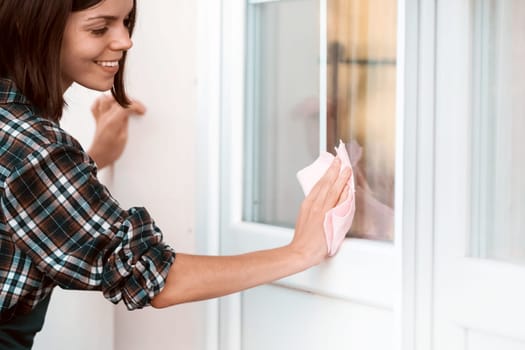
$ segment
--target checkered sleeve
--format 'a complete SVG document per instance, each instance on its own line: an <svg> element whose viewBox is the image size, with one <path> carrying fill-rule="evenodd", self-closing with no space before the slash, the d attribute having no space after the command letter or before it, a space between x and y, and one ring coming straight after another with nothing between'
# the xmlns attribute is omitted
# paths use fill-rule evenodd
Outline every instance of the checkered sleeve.
<svg viewBox="0 0 525 350"><path fill-rule="evenodd" d="M1 206L16 245L29 256L38 269L62 288L70 289L101 290L106 298L115 303L123 300L129 310L148 306L150 301L162 288L175 255L172 249L163 243L161 232L144 208L122 209L96 177L96 169L94 163L83 151L72 146L51 144L36 151L10 173L5 183L5 195L2 199Z"/></svg>

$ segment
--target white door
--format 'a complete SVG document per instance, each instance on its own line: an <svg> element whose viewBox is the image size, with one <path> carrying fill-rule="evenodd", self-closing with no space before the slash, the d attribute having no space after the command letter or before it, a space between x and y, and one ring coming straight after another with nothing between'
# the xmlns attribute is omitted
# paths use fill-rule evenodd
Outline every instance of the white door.
<svg viewBox="0 0 525 350"><path fill-rule="evenodd" d="M322 150L331 150L339 138L352 145L350 150L361 177L358 182L358 212L352 228L338 255L320 266L286 279L223 299L220 304L220 349L311 349L392 349L395 341L395 309L400 289L398 242L394 227L399 215L394 209L402 201L395 195L397 126L396 111L397 100L396 85L398 72L397 51L397 2L393 0L271 0L225 0L222 7L221 136L220 234L222 254L233 254L287 244L293 235L293 227L303 195L295 176L296 172L311 163Z"/></svg>
<svg viewBox="0 0 525 350"><path fill-rule="evenodd" d="M446 0L437 2L437 27L436 114L435 213L434 348L450 350L525 350L525 137L525 2L518 0Z"/></svg>

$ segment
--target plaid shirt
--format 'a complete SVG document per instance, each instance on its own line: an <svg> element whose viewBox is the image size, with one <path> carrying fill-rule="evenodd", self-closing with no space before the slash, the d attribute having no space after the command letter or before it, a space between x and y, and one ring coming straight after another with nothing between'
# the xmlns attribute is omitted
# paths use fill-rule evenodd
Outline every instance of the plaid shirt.
<svg viewBox="0 0 525 350"><path fill-rule="evenodd" d="M7 320L12 314L27 312L47 296L56 285L68 289L101 290L106 298L115 303L123 300L129 310L148 306L151 299L162 290L169 269L175 258L174 251L162 242L162 234L144 208L121 209L105 187L96 178L96 166L77 141L70 136L55 123L40 117L34 108L17 90L11 81L0 78L0 317Z"/></svg>

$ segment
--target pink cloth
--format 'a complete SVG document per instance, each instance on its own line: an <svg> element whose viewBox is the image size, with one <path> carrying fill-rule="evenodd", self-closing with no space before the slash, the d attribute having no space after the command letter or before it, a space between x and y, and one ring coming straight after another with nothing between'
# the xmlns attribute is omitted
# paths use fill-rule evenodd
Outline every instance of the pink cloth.
<svg viewBox="0 0 525 350"><path fill-rule="evenodd" d="M349 186L349 195L345 201L330 210L325 214L324 227L324 231L328 249L329 256L335 255L344 240L346 235L352 224L355 212L355 188L354 177L353 172L348 182ZM330 152L323 152L312 164L301 170L297 174L298 180L302 187L304 194L308 195L314 186L325 173L335 157ZM344 144L341 140L339 146L335 148L336 156L340 158L341 162L341 171L347 167L352 167Z"/></svg>

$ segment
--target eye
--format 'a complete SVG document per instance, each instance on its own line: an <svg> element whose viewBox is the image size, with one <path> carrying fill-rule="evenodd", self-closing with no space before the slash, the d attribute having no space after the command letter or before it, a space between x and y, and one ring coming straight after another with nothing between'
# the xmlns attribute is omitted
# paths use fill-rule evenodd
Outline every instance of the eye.
<svg viewBox="0 0 525 350"><path fill-rule="evenodd" d="M95 29L91 30L91 33L96 36L101 36L105 34L106 33L108 29L107 27L102 27L104 28Z"/></svg>
<svg viewBox="0 0 525 350"><path fill-rule="evenodd" d="M124 19L123 23L125 27L129 29L130 27L131 21L130 17L128 17Z"/></svg>

